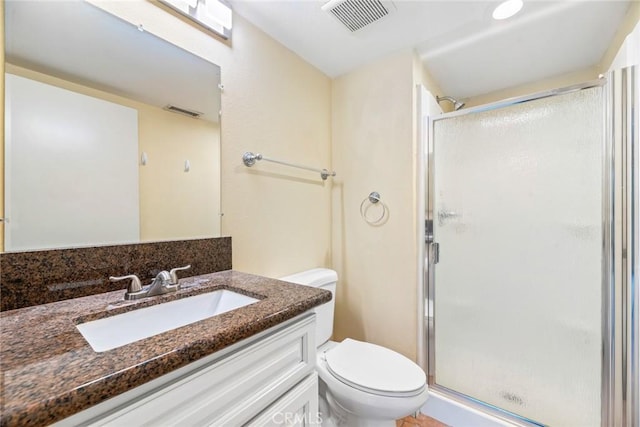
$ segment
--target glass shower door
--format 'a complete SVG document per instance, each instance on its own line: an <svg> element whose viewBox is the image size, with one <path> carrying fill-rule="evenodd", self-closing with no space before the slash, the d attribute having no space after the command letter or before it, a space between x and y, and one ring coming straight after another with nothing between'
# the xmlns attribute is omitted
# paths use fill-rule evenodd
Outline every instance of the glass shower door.
<svg viewBox="0 0 640 427"><path fill-rule="evenodd" d="M603 88L595 87L484 111L446 116L432 123L430 154L430 195L429 210L432 214L434 238L439 248L429 287L434 313L429 366L432 388L448 390L545 425L568 427L601 426L603 255Z"/></svg>

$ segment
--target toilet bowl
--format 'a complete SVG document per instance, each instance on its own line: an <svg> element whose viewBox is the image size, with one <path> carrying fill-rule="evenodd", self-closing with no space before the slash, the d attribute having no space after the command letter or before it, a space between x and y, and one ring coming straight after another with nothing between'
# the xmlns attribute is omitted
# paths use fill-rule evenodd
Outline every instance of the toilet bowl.
<svg viewBox="0 0 640 427"><path fill-rule="evenodd" d="M320 418L325 426L372 427L395 426L395 420L411 415L420 409L428 399L428 389L424 372L414 362L402 355L384 347L351 339L340 342L329 341L333 328L333 318L337 280L337 273L333 270L317 268L288 276L279 279L286 281L308 286L320 287L331 291L334 297L331 301L316 308L316 340L318 344L316 364L316 370L320 379Z"/></svg>
<svg viewBox="0 0 640 427"><path fill-rule="evenodd" d="M331 417L335 425L354 426L395 426L395 421L419 410L428 398L428 390L424 373L417 365L405 357L386 348L348 339L341 343L329 342L318 349L316 370L325 387L325 396L320 396L328 401ZM333 360L336 354L348 360ZM359 369L353 365L359 365Z"/></svg>

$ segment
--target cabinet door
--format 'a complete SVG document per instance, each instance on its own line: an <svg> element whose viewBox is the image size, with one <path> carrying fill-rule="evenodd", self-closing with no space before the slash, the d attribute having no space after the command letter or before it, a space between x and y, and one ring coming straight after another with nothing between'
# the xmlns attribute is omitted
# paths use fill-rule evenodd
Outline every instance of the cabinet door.
<svg viewBox="0 0 640 427"><path fill-rule="evenodd" d="M257 417L247 424L247 427L280 426L302 426L319 425L320 421L318 413L318 382L317 373L313 372L297 385L273 404Z"/></svg>
<svg viewBox="0 0 640 427"><path fill-rule="evenodd" d="M291 389L313 371L315 361L314 316L310 316L257 342L250 346L208 366L190 373L174 383L158 390L137 401L120 408L110 415L92 420L89 424L95 426L205 426L237 426L246 423Z"/></svg>

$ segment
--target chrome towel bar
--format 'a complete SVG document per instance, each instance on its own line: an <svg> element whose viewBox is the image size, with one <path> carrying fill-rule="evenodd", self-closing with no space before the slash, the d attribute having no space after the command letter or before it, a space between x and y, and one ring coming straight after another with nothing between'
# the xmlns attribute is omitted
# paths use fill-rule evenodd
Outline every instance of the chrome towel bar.
<svg viewBox="0 0 640 427"><path fill-rule="evenodd" d="M251 152L244 152L242 159L245 166L250 167L254 165L256 161L263 160L292 167L311 171L315 172L320 173L322 180L326 180L329 176L333 177L337 175L335 171L330 172L326 169L320 169L303 166L268 158L265 157L261 154L255 154Z"/></svg>

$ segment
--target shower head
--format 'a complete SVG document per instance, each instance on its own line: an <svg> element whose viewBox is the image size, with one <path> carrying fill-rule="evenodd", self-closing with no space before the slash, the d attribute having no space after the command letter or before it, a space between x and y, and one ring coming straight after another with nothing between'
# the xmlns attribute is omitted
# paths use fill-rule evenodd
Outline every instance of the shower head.
<svg viewBox="0 0 640 427"><path fill-rule="evenodd" d="M437 96L436 99L438 103L439 103L444 100L449 101L453 103L454 109L455 111L459 110L464 107L465 103L461 102L454 98L450 96Z"/></svg>

